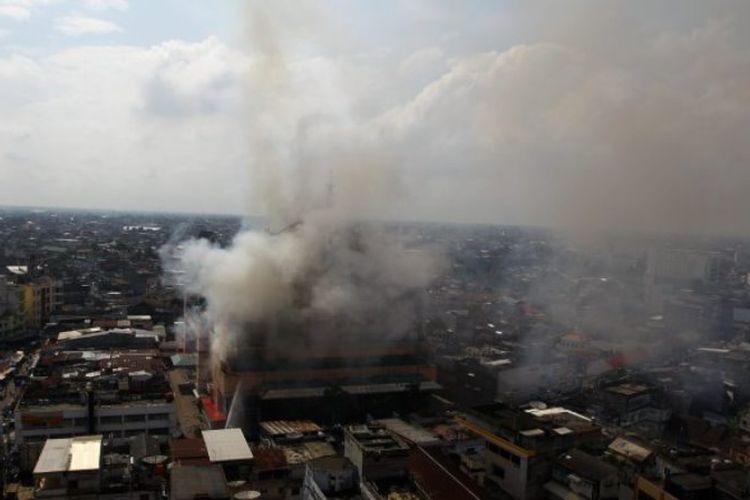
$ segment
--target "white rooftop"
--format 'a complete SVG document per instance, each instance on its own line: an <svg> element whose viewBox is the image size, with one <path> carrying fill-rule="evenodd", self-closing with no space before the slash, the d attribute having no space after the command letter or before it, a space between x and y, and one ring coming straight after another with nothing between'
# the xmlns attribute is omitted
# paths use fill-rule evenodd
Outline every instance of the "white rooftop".
<svg viewBox="0 0 750 500"><path fill-rule="evenodd" d="M101 445L102 435L93 435L91 436L81 436L72 438L54 439L48 439L45 444L34 470L34 474L42 474L63 472L94 471L100 468Z"/></svg>
<svg viewBox="0 0 750 500"><path fill-rule="evenodd" d="M28 273L28 266L10 265L11 266L6 266L6 269L11 273L17 275L24 275Z"/></svg>
<svg viewBox="0 0 750 500"><path fill-rule="evenodd" d="M211 462L220 462L244 460L251 460L253 455L241 430L236 428L231 429L209 430L203 431L202 435L205 443L209 458Z"/></svg>

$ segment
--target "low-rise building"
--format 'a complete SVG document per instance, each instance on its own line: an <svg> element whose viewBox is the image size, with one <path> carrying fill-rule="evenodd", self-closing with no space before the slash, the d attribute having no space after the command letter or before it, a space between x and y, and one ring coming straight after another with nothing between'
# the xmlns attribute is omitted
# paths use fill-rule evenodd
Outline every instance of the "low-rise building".
<svg viewBox="0 0 750 500"><path fill-rule="evenodd" d="M600 427L589 418L562 407L547 408L543 403L531 408L520 408L499 404L492 404L458 416L458 421L467 429L483 439L485 444L485 467L484 484L485 488L519 499L539 498L544 495L544 485L551 477L553 463L560 453L585 444L599 444L602 437Z"/></svg>
<svg viewBox="0 0 750 500"><path fill-rule="evenodd" d="M31 375L24 393L15 410L16 439L18 443L41 442L49 438L63 438L98 433L109 439L122 439L144 433L158 437L164 441L177 432L177 419L170 386L157 351L90 351L80 352L58 351L43 352Z"/></svg>
<svg viewBox="0 0 750 500"><path fill-rule="evenodd" d="M355 425L346 427L344 441L344 455L354 463L362 479L372 481L390 477L398 477L406 475L409 452L409 447L399 438L380 425Z"/></svg>
<svg viewBox="0 0 750 500"><path fill-rule="evenodd" d="M102 436L98 435L58 439L48 439L34 469L35 493L36 498L73 498L88 495L95 495L100 491L101 479L100 473Z"/></svg>
<svg viewBox="0 0 750 500"><path fill-rule="evenodd" d="M552 474L552 481L545 484L545 488L552 499L584 498L590 500L618 499L619 488L618 473L617 468L579 449L572 449L560 455L553 465Z"/></svg>
<svg viewBox="0 0 750 500"><path fill-rule="evenodd" d="M252 452L241 430L236 428L213 430L205 430L202 434L206 447L210 462L222 466L226 476L230 481L237 480L247 480L250 474L253 458Z"/></svg>
<svg viewBox="0 0 750 500"><path fill-rule="evenodd" d="M305 500L324 500L330 498L344 499L358 497L360 492L359 485L359 477L357 469L348 458L337 456L318 458L307 463L301 498Z"/></svg>

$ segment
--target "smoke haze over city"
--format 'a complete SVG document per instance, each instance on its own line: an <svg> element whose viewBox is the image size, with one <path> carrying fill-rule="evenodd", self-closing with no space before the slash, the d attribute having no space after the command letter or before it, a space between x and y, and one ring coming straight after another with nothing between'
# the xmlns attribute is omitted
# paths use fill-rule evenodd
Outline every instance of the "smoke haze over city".
<svg viewBox="0 0 750 500"><path fill-rule="evenodd" d="M437 1L417 0L0 0L0 496L4 498L277 499L531 500L558 499L750 499L750 195L750 3L746 0L497 0Z"/></svg>

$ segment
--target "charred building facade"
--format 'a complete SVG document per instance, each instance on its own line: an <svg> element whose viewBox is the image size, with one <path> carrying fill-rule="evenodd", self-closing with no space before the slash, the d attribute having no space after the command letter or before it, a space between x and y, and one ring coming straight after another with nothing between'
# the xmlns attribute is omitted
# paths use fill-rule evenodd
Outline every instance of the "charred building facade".
<svg viewBox="0 0 750 500"><path fill-rule="evenodd" d="M427 350L417 323L408 332L393 336L388 334L389 321L370 318L366 321L330 317L294 321L290 320L248 326L241 338L242 344L232 348L227 359L213 359L211 388L213 401L230 425L241 425L255 434L259 420L290 418L314 418L334 423L351 421L369 415L389 414L395 409L409 410L418 406L422 397L438 388L435 368L427 363Z"/></svg>

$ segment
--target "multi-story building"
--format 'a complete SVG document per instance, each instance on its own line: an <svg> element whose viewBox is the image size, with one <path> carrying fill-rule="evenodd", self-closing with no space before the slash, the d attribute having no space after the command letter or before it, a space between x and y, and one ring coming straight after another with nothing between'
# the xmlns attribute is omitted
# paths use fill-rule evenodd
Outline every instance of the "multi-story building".
<svg viewBox="0 0 750 500"><path fill-rule="evenodd" d="M341 325L332 320L328 321L269 325L244 334L242 345L233 350L231 359L219 360L213 356L211 395L216 406L226 417L230 424L243 426L253 435L257 435L259 420L310 418L328 422L349 422L363 419L365 415L386 416L395 409L410 411L417 408L422 397L440 387L436 382L436 369L427 362L426 346L416 333L407 338L396 340L371 332L356 334L356 325Z"/></svg>
<svg viewBox="0 0 750 500"><path fill-rule="evenodd" d="M24 317L20 305L20 297L21 291L19 287L12 283L9 283L6 276L0 276L0 340L17 335L23 331L24 325Z"/></svg>
<svg viewBox="0 0 750 500"><path fill-rule="evenodd" d="M41 328L53 312L58 310L63 305L63 293L62 282L48 277L43 277L22 285L23 289L22 294L22 306L27 327L30 328Z"/></svg>
<svg viewBox="0 0 750 500"><path fill-rule="evenodd" d="M94 430L109 438L125 438L145 433L166 439L177 429L175 409L172 403L161 397L150 400L112 402L108 404L95 404L93 409L83 402L79 404L71 403L50 404L48 399L38 400L33 403L22 403L16 412L16 438L19 444L42 441L52 438L63 438L88 434Z"/></svg>
<svg viewBox="0 0 750 500"><path fill-rule="evenodd" d="M301 498L305 500L325 500L329 498L360 498L359 479L356 467L345 457L334 456L332 457L322 457L308 462L306 466Z"/></svg>
<svg viewBox="0 0 750 500"><path fill-rule="evenodd" d="M102 435L91 435L69 438L51 439L47 440L34 470L35 488L35 498L74 498L98 494L101 487L101 455Z"/></svg>
<svg viewBox="0 0 750 500"><path fill-rule="evenodd" d="M43 326L52 313L60 309L63 304L63 283L48 276L36 277L33 273L29 274L29 266L7 266L6 269L17 290L18 306L23 316L25 329L37 329Z"/></svg>
<svg viewBox="0 0 750 500"><path fill-rule="evenodd" d="M160 498L164 481L156 475L153 467L146 467L141 463L142 455L134 452L132 445L136 440L131 441L131 446L119 449L104 441L102 435L87 435L68 438L59 438L47 440L34 467L34 497L48 499L85 499L94 498L115 500L130 498L149 500ZM130 451L127 455L122 451Z"/></svg>
<svg viewBox="0 0 750 500"><path fill-rule="evenodd" d="M598 458L578 449L573 449L563 453L555 462L552 471L552 481L545 484L545 488L549 494L550 498L556 499L581 498L591 500L618 499L619 490L618 469Z"/></svg>
<svg viewBox="0 0 750 500"><path fill-rule="evenodd" d="M15 412L16 438L19 443L39 442L51 438L61 438L98 433L108 438L124 438L144 433L165 439L177 431L177 420L170 387L165 375L163 362L158 358L158 351L149 350L135 351L47 351L42 353Z"/></svg>
<svg viewBox="0 0 750 500"><path fill-rule="evenodd" d="M587 417L561 407L548 408L540 403L533 408L516 408L501 404L492 404L458 416L458 420L465 428L483 439L485 443L484 457L485 461L484 488L506 494L517 499L542 498L545 494L544 485L551 477L553 463L561 452L586 444L599 443L602 437L601 429Z"/></svg>

